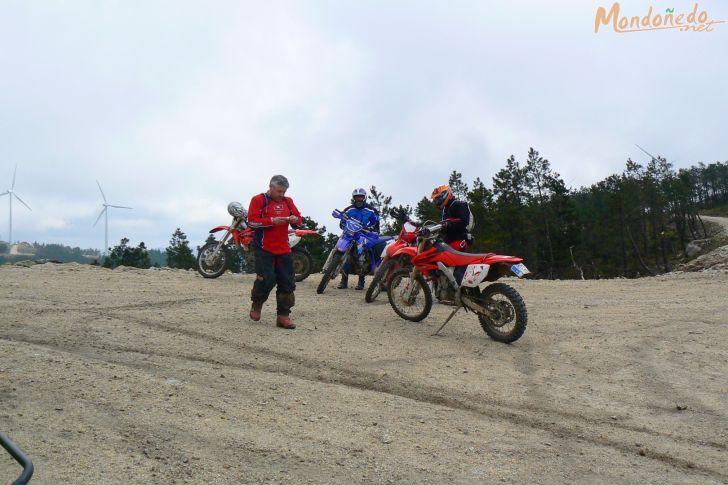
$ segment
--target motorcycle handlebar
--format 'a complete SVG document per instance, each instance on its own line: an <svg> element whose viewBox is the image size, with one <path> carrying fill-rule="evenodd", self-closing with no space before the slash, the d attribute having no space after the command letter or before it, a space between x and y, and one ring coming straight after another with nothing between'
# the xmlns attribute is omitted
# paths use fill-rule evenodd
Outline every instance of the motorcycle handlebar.
<svg viewBox="0 0 728 485"><path fill-rule="evenodd" d="M346 220L348 220L352 218L347 214L337 209L333 209L332 216L336 218L340 218ZM370 234L379 234L378 232L362 227L362 232L364 232Z"/></svg>
<svg viewBox="0 0 728 485"><path fill-rule="evenodd" d="M430 237L435 233L439 232L442 228L442 224L437 224L432 226L422 227L420 231L420 235L423 237Z"/></svg>

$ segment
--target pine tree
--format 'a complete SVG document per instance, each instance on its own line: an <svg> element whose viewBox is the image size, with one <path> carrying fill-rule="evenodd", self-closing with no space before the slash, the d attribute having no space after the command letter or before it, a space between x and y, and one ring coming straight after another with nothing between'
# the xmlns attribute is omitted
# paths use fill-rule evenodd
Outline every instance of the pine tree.
<svg viewBox="0 0 728 485"><path fill-rule="evenodd" d="M166 252L167 266L171 268L186 269L194 268L196 264L196 260L190 248L186 234L178 227L172 236L169 247L166 248Z"/></svg>
<svg viewBox="0 0 728 485"><path fill-rule="evenodd" d="M458 199L465 200L468 193L468 184L462 181L462 173L452 170L454 171L450 174L448 183L452 190L454 195Z"/></svg>
<svg viewBox="0 0 728 485"><path fill-rule="evenodd" d="M370 198L369 203L378 213L380 217L380 232L386 234L392 231L390 212L392 199L392 196L386 196L382 193L378 191L373 184L370 188Z"/></svg>
<svg viewBox="0 0 728 485"><path fill-rule="evenodd" d="M417 204L414 210L415 215L418 221L422 223L429 221L437 223L441 220L441 210L432 203L427 197L423 197Z"/></svg>
<svg viewBox="0 0 728 485"><path fill-rule="evenodd" d="M104 259L103 267L110 268L115 268L120 265L145 269L151 266L148 253L144 242L140 242L139 246L135 248L128 246L129 238L122 238L119 245L113 248L109 256Z"/></svg>
<svg viewBox="0 0 728 485"><path fill-rule="evenodd" d="M493 219L493 192L487 188L480 178L476 178L471 189L467 194L467 200L475 222L473 229L473 250L477 252L481 251L485 252L495 247L495 225Z"/></svg>

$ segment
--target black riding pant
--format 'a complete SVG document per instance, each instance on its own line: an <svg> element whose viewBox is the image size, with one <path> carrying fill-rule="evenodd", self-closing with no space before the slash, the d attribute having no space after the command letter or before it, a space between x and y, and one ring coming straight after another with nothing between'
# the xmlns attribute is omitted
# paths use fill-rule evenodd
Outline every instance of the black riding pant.
<svg viewBox="0 0 728 485"><path fill-rule="evenodd" d="M277 314L288 316L295 303L295 276L293 262L291 253L276 255L254 246L256 278L251 293L251 301L261 304L267 300L272 289L277 286L276 294L277 308Z"/></svg>

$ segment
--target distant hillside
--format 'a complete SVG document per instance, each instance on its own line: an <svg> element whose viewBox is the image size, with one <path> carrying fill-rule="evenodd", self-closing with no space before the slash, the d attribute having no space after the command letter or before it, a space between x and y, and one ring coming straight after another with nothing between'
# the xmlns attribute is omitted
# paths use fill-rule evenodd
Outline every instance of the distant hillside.
<svg viewBox="0 0 728 485"><path fill-rule="evenodd" d="M99 251L94 249L82 249L78 247L73 248L59 244L46 244L21 242L21 243L11 245L5 242L0 242L0 264L8 262L10 263L27 259L42 259L68 262L91 263L100 257Z"/></svg>
<svg viewBox="0 0 728 485"><path fill-rule="evenodd" d="M91 264L100 263L101 255L99 250L95 249L82 249L78 247L71 247L59 244L47 244L23 242L11 245L4 241L0 241L0 264L16 262L29 259L36 260L50 260L64 262L76 262L86 264ZM158 249L150 249L148 252L151 264L154 266L166 266L166 251Z"/></svg>

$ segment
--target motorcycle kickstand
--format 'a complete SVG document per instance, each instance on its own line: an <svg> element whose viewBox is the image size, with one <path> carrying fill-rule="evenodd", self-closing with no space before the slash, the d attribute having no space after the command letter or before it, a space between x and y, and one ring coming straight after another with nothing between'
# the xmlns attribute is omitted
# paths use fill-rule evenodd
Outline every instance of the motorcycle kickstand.
<svg viewBox="0 0 728 485"><path fill-rule="evenodd" d="M431 334L431 336L437 336L439 333L458 311L459 309L463 307L462 303L454 309L441 326L435 333Z"/></svg>

